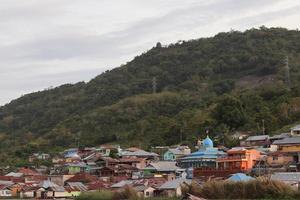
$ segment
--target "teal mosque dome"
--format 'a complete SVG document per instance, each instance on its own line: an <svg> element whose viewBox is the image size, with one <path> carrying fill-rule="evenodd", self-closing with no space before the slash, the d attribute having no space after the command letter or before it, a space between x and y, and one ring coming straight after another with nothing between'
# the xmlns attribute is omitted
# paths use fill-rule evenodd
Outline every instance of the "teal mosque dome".
<svg viewBox="0 0 300 200"><path fill-rule="evenodd" d="M209 137L208 135L205 140L204 139L203 144L204 148L209 148L213 147L213 142Z"/></svg>

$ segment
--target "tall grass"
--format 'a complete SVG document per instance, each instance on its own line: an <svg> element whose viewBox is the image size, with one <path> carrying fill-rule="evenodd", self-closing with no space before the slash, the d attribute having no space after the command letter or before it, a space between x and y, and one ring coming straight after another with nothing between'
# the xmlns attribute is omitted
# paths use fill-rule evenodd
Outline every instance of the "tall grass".
<svg viewBox="0 0 300 200"><path fill-rule="evenodd" d="M263 178L253 180L246 182L242 182L220 181L211 181L207 182L202 186L192 185L191 189L191 193L197 196L200 196L207 199L299 199L299 192L288 185L284 183Z"/></svg>

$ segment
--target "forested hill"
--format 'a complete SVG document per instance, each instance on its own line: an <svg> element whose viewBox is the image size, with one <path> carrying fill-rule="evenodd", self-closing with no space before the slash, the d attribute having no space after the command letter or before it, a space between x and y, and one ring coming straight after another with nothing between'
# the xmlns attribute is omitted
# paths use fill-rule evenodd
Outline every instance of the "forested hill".
<svg viewBox="0 0 300 200"><path fill-rule="evenodd" d="M266 132L270 134L300 121L300 32L295 30L288 30L281 28L263 28L253 29L244 32L232 31L228 33L220 33L213 37L180 42L164 46L159 43L150 50L122 66L101 74L87 83L81 82L73 85L68 84L52 89L25 95L0 108L0 163L12 162L13 157L23 158L32 152L41 151L58 151L63 147L73 146L79 141L80 145L87 146L105 143L116 142L127 145L142 145L146 147L153 145L170 145L182 142L191 144L199 135L204 134L204 129L209 128L212 135L220 135L223 131L228 135L235 130L261 132L261 122L265 120ZM287 76L288 72L284 62L287 56L289 57L290 75L290 85ZM21 161L14 158L15 163Z"/></svg>

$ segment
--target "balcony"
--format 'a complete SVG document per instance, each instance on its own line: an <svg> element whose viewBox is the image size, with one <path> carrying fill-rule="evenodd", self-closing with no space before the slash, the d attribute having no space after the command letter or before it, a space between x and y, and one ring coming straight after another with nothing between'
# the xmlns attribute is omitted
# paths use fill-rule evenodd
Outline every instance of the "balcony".
<svg viewBox="0 0 300 200"><path fill-rule="evenodd" d="M247 157L244 155L240 155L236 156L229 156L221 158L218 158L217 161L234 161L243 160L247 160Z"/></svg>

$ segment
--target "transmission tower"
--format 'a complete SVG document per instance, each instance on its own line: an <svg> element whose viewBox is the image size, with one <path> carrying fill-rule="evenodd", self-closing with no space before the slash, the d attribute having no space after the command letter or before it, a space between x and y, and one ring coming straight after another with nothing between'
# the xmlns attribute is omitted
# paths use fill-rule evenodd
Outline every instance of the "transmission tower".
<svg viewBox="0 0 300 200"><path fill-rule="evenodd" d="M286 56L285 61L285 80L288 90L292 89L291 88L290 72L289 63L289 58L290 57Z"/></svg>

